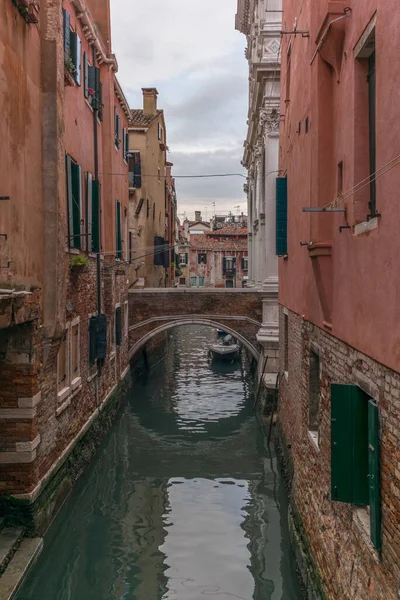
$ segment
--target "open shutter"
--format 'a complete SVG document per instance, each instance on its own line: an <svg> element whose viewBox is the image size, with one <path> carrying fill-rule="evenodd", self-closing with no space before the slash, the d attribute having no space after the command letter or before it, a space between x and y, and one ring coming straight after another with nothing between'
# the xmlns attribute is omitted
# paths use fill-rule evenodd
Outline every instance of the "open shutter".
<svg viewBox="0 0 400 600"><path fill-rule="evenodd" d="M78 35L74 32L70 32L71 57L75 67L75 71L73 76L78 85L82 84L81 83L81 41Z"/></svg>
<svg viewBox="0 0 400 600"><path fill-rule="evenodd" d="M107 338L107 320L105 315L100 315L97 319L97 360L103 360L106 358Z"/></svg>
<svg viewBox="0 0 400 600"><path fill-rule="evenodd" d="M223 273L225 276L226 272L226 259L227 258L223 257Z"/></svg>
<svg viewBox="0 0 400 600"><path fill-rule="evenodd" d="M100 251L100 185L97 180L93 180L92 183L92 248L92 252L99 253Z"/></svg>
<svg viewBox="0 0 400 600"><path fill-rule="evenodd" d="M129 149L129 135L128 130L126 127L124 130L124 160L127 161Z"/></svg>
<svg viewBox="0 0 400 600"><path fill-rule="evenodd" d="M116 250L117 248L116 256L117 260L122 258L122 235L121 212L121 203L118 201L116 201Z"/></svg>
<svg viewBox="0 0 400 600"><path fill-rule="evenodd" d="M122 342L122 320L121 307L117 307L115 313L115 322L116 332L115 330L116 336L116 346L120 346Z"/></svg>
<svg viewBox="0 0 400 600"><path fill-rule="evenodd" d="M245 269L245 260L243 256L241 261L242 265L242 271L246 270Z"/></svg>
<svg viewBox="0 0 400 600"><path fill-rule="evenodd" d="M374 546L378 551L381 550L381 510L380 487L380 453L379 430L379 416L378 407L375 401L370 399L368 405L368 444L369 466L368 470L369 490L370 518L370 522L371 540Z"/></svg>
<svg viewBox="0 0 400 600"><path fill-rule="evenodd" d="M368 403L365 393L357 386L353 385L331 384L331 494L332 500L355 504L369 504L368 473Z"/></svg>
<svg viewBox="0 0 400 600"><path fill-rule="evenodd" d="M89 74L88 76L89 71L89 67L87 54L85 51L83 54L83 67L84 87L84 93L85 99L89 97L88 87L89 89Z"/></svg>
<svg viewBox="0 0 400 600"><path fill-rule="evenodd" d="M96 362L97 356L97 331L98 317L91 317L89 320L89 362L92 364Z"/></svg>
<svg viewBox="0 0 400 600"><path fill-rule="evenodd" d="M126 145L127 139L127 129L125 128L123 128L123 157L126 162L127 156L127 143Z"/></svg>
<svg viewBox="0 0 400 600"><path fill-rule="evenodd" d="M82 213L81 204L81 166L71 162L72 195L72 231L70 232L71 240L71 246L77 249L81 249L81 218Z"/></svg>
<svg viewBox="0 0 400 600"><path fill-rule="evenodd" d="M100 80L100 70L99 68L98 73L97 88L98 104L98 117L101 122L103 119L103 111L102 90L102 84Z"/></svg>
<svg viewBox="0 0 400 600"><path fill-rule="evenodd" d="M276 179L276 254L279 256L283 256L287 254L287 178L280 178L282 177Z"/></svg>
<svg viewBox="0 0 400 600"><path fill-rule="evenodd" d="M134 176L133 181L133 187L137 188L141 188L142 186L141 169L141 161L140 152L134 152L133 155L133 172Z"/></svg>
<svg viewBox="0 0 400 600"><path fill-rule="evenodd" d="M86 205L87 217L86 221L87 227L87 251L92 253L93 241L92 233L93 231L93 179L91 174L87 172L87 181L86 188L87 192Z"/></svg>
<svg viewBox="0 0 400 600"><path fill-rule="evenodd" d="M236 273L236 257L233 257L232 265L233 269L233 273Z"/></svg>
<svg viewBox="0 0 400 600"><path fill-rule="evenodd" d="M116 145L119 150L120 146L121 138L120 131L120 116L118 115L116 115Z"/></svg>
<svg viewBox="0 0 400 600"><path fill-rule="evenodd" d="M189 265L189 254L187 253L185 253L185 264L188 265Z"/></svg>
<svg viewBox="0 0 400 600"><path fill-rule="evenodd" d="M64 8L63 11L63 15L64 37L64 50L65 54L69 57L71 54L71 42L70 35L71 37L70 20L70 15Z"/></svg>
<svg viewBox="0 0 400 600"><path fill-rule="evenodd" d="M72 163L70 155L66 155L66 166L67 200L67 210L68 232L68 247L74 247L73 228L73 214L72 179Z"/></svg>

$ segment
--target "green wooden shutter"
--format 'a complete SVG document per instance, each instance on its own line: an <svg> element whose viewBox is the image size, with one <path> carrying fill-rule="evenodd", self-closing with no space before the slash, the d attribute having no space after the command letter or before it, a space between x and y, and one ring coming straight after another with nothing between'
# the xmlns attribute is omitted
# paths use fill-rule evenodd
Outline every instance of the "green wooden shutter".
<svg viewBox="0 0 400 600"><path fill-rule="evenodd" d="M115 330L116 336L115 335L116 340L116 345L120 347L122 340L122 322L121 307L117 307L115 313L115 324L116 332Z"/></svg>
<svg viewBox="0 0 400 600"><path fill-rule="evenodd" d="M64 8L63 10L63 14L64 36L64 50L65 54L69 57L71 53L71 42L70 37L71 33L70 24L70 15Z"/></svg>
<svg viewBox="0 0 400 600"><path fill-rule="evenodd" d="M81 83L81 41L79 37L76 32L70 31L70 39L71 57L75 67L75 71L73 76L78 85L82 84Z"/></svg>
<svg viewBox="0 0 400 600"><path fill-rule="evenodd" d="M97 333L98 317L91 317L89 320L89 362L92 364L96 362L97 356Z"/></svg>
<svg viewBox="0 0 400 600"><path fill-rule="evenodd" d="M133 155L133 186L136 188L140 188L142 187L141 166L141 161L140 152L134 152Z"/></svg>
<svg viewBox="0 0 400 600"><path fill-rule="evenodd" d="M283 256L287 254L287 221L288 217L287 212L287 178L280 178L282 177L276 179L276 254L279 256Z"/></svg>
<svg viewBox="0 0 400 600"><path fill-rule="evenodd" d="M117 248L116 256L117 260L122 258L122 239L121 212L121 205L119 201L116 201L116 250Z"/></svg>
<svg viewBox="0 0 400 600"><path fill-rule="evenodd" d="M67 212L68 234L68 247L74 247L73 228L73 210L72 187L72 161L70 156L66 154L66 174L67 196Z"/></svg>
<svg viewBox="0 0 400 600"><path fill-rule="evenodd" d="M83 64L84 84L84 93L85 99L89 97L88 87L89 89L89 74L88 76L89 71L89 67L87 54L85 51L83 54Z"/></svg>
<svg viewBox="0 0 400 600"><path fill-rule="evenodd" d="M368 403L366 395L358 386L353 385L331 384L331 494L332 500L356 504L369 504L368 476Z"/></svg>
<svg viewBox="0 0 400 600"><path fill-rule="evenodd" d="M226 259L227 258L223 257L223 273L225 276L226 272Z"/></svg>
<svg viewBox="0 0 400 600"><path fill-rule="evenodd" d="M93 179L91 174L87 172L86 187L86 217L87 251L90 252L92 251L92 243L93 221Z"/></svg>
<svg viewBox="0 0 400 600"><path fill-rule="evenodd" d="M93 179L92 184L92 252L99 253L100 251L100 186L99 181Z"/></svg>
<svg viewBox="0 0 400 600"><path fill-rule="evenodd" d="M380 487L380 453L379 430L379 414L378 407L375 401L370 399L368 406L368 441L369 467L368 471L369 489L370 519L371 540L376 549L379 551L381 550L381 510Z"/></svg>
<svg viewBox="0 0 400 600"><path fill-rule="evenodd" d="M236 257L234 257L232 263L233 269L233 273L236 273Z"/></svg>
<svg viewBox="0 0 400 600"><path fill-rule="evenodd" d="M73 236L71 242L71 246L77 249L81 249L81 218L82 213L81 206L81 166L71 162L72 197L72 230L69 236Z"/></svg>
<svg viewBox="0 0 400 600"><path fill-rule="evenodd" d="M105 315L100 315L97 319L97 360L103 360L106 358L107 338L107 320Z"/></svg>
<svg viewBox="0 0 400 600"><path fill-rule="evenodd" d="M186 265L189 265L189 254L187 253L185 253L185 259Z"/></svg>

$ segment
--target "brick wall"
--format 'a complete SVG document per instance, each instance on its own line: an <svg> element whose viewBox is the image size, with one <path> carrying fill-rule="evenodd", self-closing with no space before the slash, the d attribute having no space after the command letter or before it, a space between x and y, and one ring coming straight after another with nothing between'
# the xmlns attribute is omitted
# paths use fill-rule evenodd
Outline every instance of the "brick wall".
<svg viewBox="0 0 400 600"><path fill-rule="evenodd" d="M288 311L289 336L288 359L288 376L282 375L280 388L279 419L285 443L288 448L293 470L292 501L299 516L328 598L344 600L364 600L368 599L387 600L399 597L400 585L400 374L383 366L292 312ZM330 501L330 383L349 383L359 385L378 401L381 431L382 551L378 556L369 539L367 514L359 507ZM321 366L320 377L321 389L319 418L320 428L319 449L310 437L308 431L309 391L309 361L310 347L318 350ZM281 371L283 371L284 343L284 308L280 308L280 341Z"/></svg>

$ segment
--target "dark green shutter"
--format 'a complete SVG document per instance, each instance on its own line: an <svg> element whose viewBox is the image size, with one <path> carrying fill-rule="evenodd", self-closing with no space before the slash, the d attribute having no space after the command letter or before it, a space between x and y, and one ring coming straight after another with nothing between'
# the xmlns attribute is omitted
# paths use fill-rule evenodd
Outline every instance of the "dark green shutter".
<svg viewBox="0 0 400 600"><path fill-rule="evenodd" d="M93 178L91 174L87 172L86 187L86 229L87 251L92 253L92 248L93 218Z"/></svg>
<svg viewBox="0 0 400 600"><path fill-rule="evenodd" d="M102 84L100 80L100 68L98 71L97 92L96 92L98 96L98 117L101 122L103 119L103 111L102 90Z"/></svg>
<svg viewBox="0 0 400 600"><path fill-rule="evenodd" d="M331 494L332 500L356 504L369 504L368 476L368 403L366 395L358 386L353 385L331 384Z"/></svg>
<svg viewBox="0 0 400 600"><path fill-rule="evenodd" d="M137 188L141 188L142 186L141 169L141 160L140 153L138 152L134 152L132 157L133 163L133 187Z"/></svg>
<svg viewBox="0 0 400 600"><path fill-rule="evenodd" d="M122 322L121 307L117 307L115 313L115 321L116 345L120 347L122 340Z"/></svg>
<svg viewBox="0 0 400 600"><path fill-rule="evenodd" d="M107 321L105 315L100 315L97 319L97 360L103 360L106 358L107 338Z"/></svg>
<svg viewBox="0 0 400 600"><path fill-rule="evenodd" d="M72 194L72 230L70 232L71 246L77 249L81 249L81 236L80 238L81 230L81 166L71 162L71 172Z"/></svg>
<svg viewBox="0 0 400 600"><path fill-rule="evenodd" d="M225 276L226 272L226 259L227 258L223 257L223 273Z"/></svg>
<svg viewBox="0 0 400 600"><path fill-rule="evenodd" d="M185 259L186 265L189 265L189 254L187 253L185 253Z"/></svg>
<svg viewBox="0 0 400 600"><path fill-rule="evenodd" d="M97 333L98 317L91 317L89 320L89 362L92 364L96 362L97 356Z"/></svg>
<svg viewBox="0 0 400 600"><path fill-rule="evenodd" d="M92 106L94 110L98 110L100 119L101 114L102 98L101 99L102 92L100 78L100 69L97 67L89 65L88 68L88 88L93 89L94 95L92 98Z"/></svg>
<svg viewBox="0 0 400 600"><path fill-rule="evenodd" d="M276 254L279 256L283 256L287 254L287 222L288 218L287 211L287 177L283 178L277 178L276 183Z"/></svg>
<svg viewBox="0 0 400 600"><path fill-rule="evenodd" d="M234 257L232 263L233 269L233 273L236 273L236 257Z"/></svg>
<svg viewBox="0 0 400 600"><path fill-rule="evenodd" d="M71 57L75 67L75 71L73 76L78 85L82 84L81 83L81 41L79 37L76 32L70 32L70 37Z"/></svg>
<svg viewBox="0 0 400 600"><path fill-rule="evenodd" d="M99 181L93 179L92 184L92 252L99 253L100 251L100 186Z"/></svg>
<svg viewBox="0 0 400 600"><path fill-rule="evenodd" d="M66 154L66 175L67 197L67 213L68 235L68 247L74 247L73 240L74 242L73 233L73 210L72 187L72 161L70 156Z"/></svg>
<svg viewBox="0 0 400 600"><path fill-rule="evenodd" d="M243 257L242 258L242 262L241 260L242 264L242 271L246 270L245 269L245 261Z"/></svg>
<svg viewBox="0 0 400 600"><path fill-rule="evenodd" d="M368 433L369 467L368 471L369 489L370 519L371 540L377 551L381 550L381 511L380 488L380 453L379 430L379 416L378 407L375 401L371 399L368 404Z"/></svg>
<svg viewBox="0 0 400 600"><path fill-rule="evenodd" d="M118 201L116 201L116 250L117 248L116 256L117 260L122 258L122 233L121 228L122 230L121 223L121 203Z"/></svg>
<svg viewBox="0 0 400 600"><path fill-rule="evenodd" d="M68 58L69 57L71 53L71 42L70 35L71 37L70 20L70 15L64 8L63 10L63 14L64 36L64 51Z"/></svg>
<svg viewBox="0 0 400 600"><path fill-rule="evenodd" d="M84 84L84 93L85 99L89 97L88 87L89 89L89 74L88 76L89 71L89 67L87 54L85 51L83 54L83 64Z"/></svg>

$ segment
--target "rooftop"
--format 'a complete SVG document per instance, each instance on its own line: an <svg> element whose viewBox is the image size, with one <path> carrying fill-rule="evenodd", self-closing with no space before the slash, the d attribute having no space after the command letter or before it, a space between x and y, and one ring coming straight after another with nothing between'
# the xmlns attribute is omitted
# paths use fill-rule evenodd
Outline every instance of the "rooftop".
<svg viewBox="0 0 400 600"><path fill-rule="evenodd" d="M222 228L207 233L208 236L238 236L242 237L243 236L247 236L248 232L247 228L233 225L229 225Z"/></svg>
<svg viewBox="0 0 400 600"><path fill-rule="evenodd" d="M197 234L192 234L190 237L190 247L195 250L218 251L248 251L248 243L247 238L235 239L235 238L220 240L215 236Z"/></svg>
<svg viewBox="0 0 400 600"><path fill-rule="evenodd" d="M133 127L141 127L145 128L151 125L151 124L156 118L162 114L162 110L157 110L155 115L145 115L143 109L131 109L131 120L130 125Z"/></svg>

